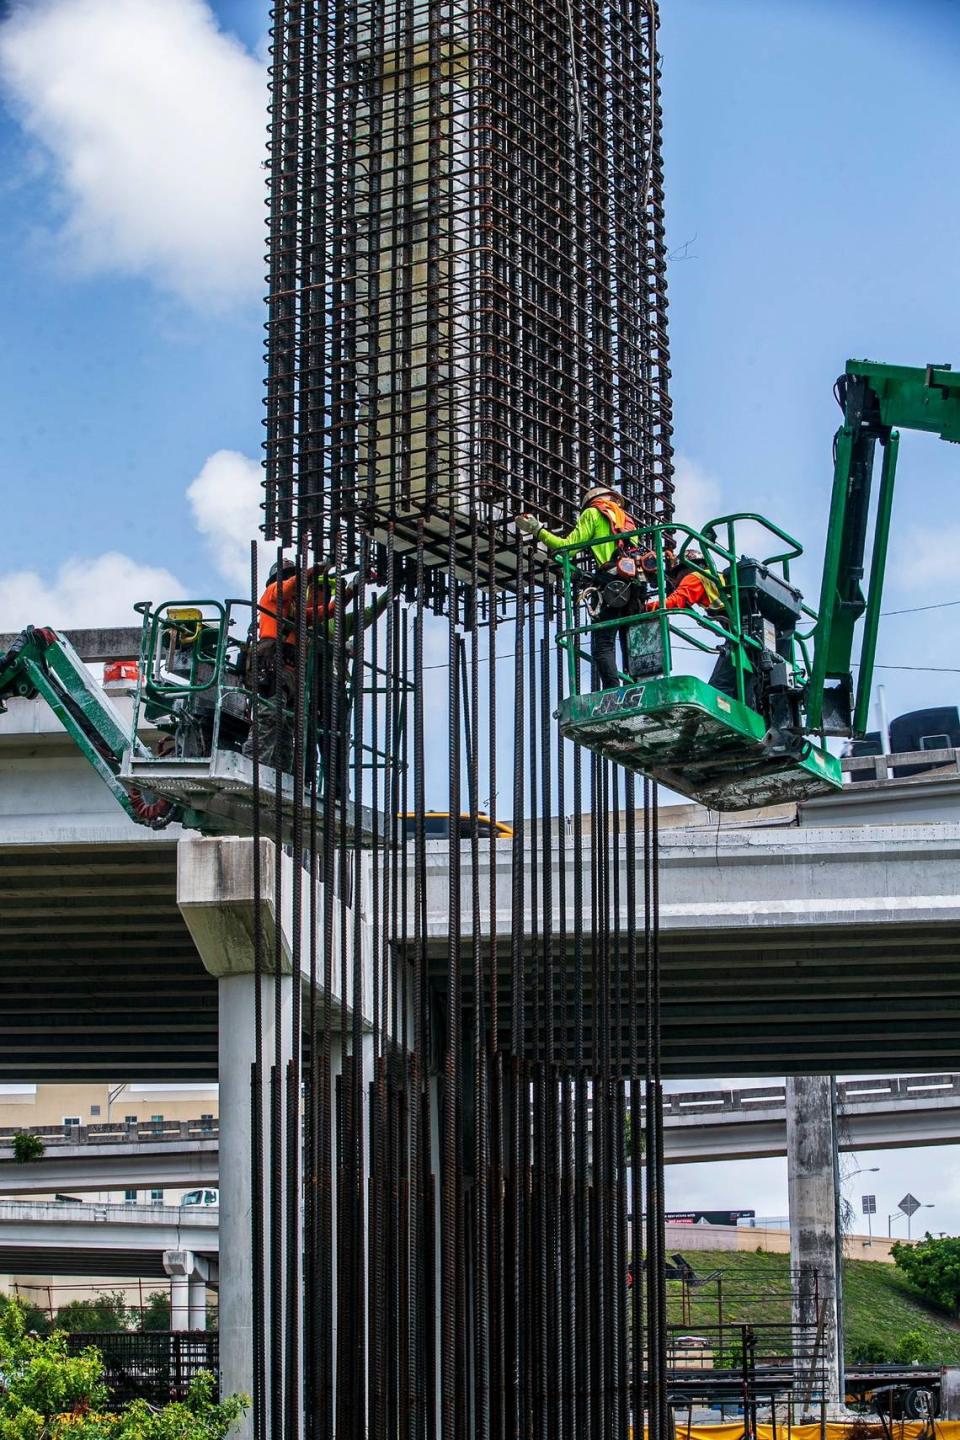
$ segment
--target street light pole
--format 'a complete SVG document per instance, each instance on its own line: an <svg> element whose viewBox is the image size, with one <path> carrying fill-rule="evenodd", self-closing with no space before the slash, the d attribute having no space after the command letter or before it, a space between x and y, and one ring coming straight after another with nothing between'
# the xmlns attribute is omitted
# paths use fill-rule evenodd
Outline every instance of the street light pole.
<svg viewBox="0 0 960 1440"><path fill-rule="evenodd" d="M908 1240L912 1238L912 1214L908 1216ZM935 1202L928 1202L923 1204L921 1208L935 1208Z"/></svg>
<svg viewBox="0 0 960 1440"><path fill-rule="evenodd" d="M865 1173L879 1173L879 1167L857 1167L843 1178L843 1183ZM868 1221L868 1243L872 1246L872 1210L865 1211Z"/></svg>
<svg viewBox="0 0 960 1440"><path fill-rule="evenodd" d="M131 1082L123 1082L111 1087L108 1086L107 1097L107 1113L106 1117L108 1124L112 1119L111 1113L112 1105L119 1097Z"/></svg>

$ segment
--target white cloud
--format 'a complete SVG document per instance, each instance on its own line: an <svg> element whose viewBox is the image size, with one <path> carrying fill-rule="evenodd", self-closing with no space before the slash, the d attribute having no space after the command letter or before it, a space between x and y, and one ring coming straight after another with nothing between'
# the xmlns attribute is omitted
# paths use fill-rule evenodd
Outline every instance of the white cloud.
<svg viewBox="0 0 960 1440"><path fill-rule="evenodd" d="M184 594L183 585L167 570L139 564L125 555L110 552L89 560L72 558L64 562L50 583L31 570L0 575L0 630L15 631L29 624L59 627L133 625L137 619L132 607L135 601L152 600L158 603Z"/></svg>
<svg viewBox="0 0 960 1440"><path fill-rule="evenodd" d="M103 625L131 625L137 620L132 608L135 601L151 600L157 603L186 595L186 588L169 570L146 565L115 551L89 559L72 557L64 562L51 580L29 570L0 574L0 631L15 631L28 624L49 625L61 628ZM244 597L249 592L250 540L259 532L262 472L259 462L236 451L222 450L211 455L186 490L197 529L207 543L218 575ZM273 547L260 542L260 576L264 578L273 557Z"/></svg>
<svg viewBox="0 0 960 1440"><path fill-rule="evenodd" d="M188 588L168 570L139 563L136 559L114 551L91 558L70 557L51 579L29 570L0 574L0 631L15 631L30 623L64 628L104 625L133 625L137 619L132 607L135 601L148 600L158 603L184 596ZM262 471L259 462L237 451L220 450L209 457L186 491L197 530L207 543L218 578L231 587L231 593L245 597L249 590L251 539L259 533ZM259 547L259 574L263 582L276 550L261 541Z"/></svg>
<svg viewBox="0 0 960 1440"><path fill-rule="evenodd" d="M893 588L931 603L941 599L934 576L953 573L957 548L960 544L960 524L947 522L939 525L906 525L891 544L887 559L887 589ZM960 591L944 594L943 598L951 600L958 598ZM909 557L909 563L903 563L904 557ZM899 563L892 563L895 554Z"/></svg>
<svg viewBox="0 0 960 1440"><path fill-rule="evenodd" d="M195 304L215 305L258 293L262 275L265 123L266 88L264 67L236 41L222 32L205 0L18 0L0 30L0 82L26 133L48 154L63 218L59 237L67 260L83 269L146 275Z"/></svg>
<svg viewBox="0 0 960 1440"><path fill-rule="evenodd" d="M677 520L697 528L720 512L722 500L721 487L717 478L699 463L679 453L675 459L674 482L675 486L674 505Z"/></svg>
<svg viewBox="0 0 960 1440"><path fill-rule="evenodd" d="M259 462L236 451L220 450L209 457L187 491L197 529L207 541L220 576L240 587L240 595L248 594L250 574L250 541L257 534L262 517L261 513L263 472ZM261 542L259 549L259 575L264 577L271 562L273 548Z"/></svg>

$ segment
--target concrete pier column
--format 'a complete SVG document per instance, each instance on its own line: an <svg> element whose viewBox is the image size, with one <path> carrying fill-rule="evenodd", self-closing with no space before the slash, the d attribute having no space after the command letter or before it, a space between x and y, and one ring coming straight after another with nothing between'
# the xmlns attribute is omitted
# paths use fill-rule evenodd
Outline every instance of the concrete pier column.
<svg viewBox="0 0 960 1440"><path fill-rule="evenodd" d="M251 1164L252 1146L252 1107L251 1070L256 1052L254 974L225 975L219 977L219 1084L220 1088L219 1155L219 1267L220 1271L219 1308L221 1393L252 1392L253 1378L252 1216L255 1197ZM269 1068L273 1061L276 1031L273 976L261 978L264 1066L268 1069L262 1092L263 1135L269 1135ZM284 1058L291 1054L289 1034L292 1008L292 983L289 977L281 977L283 1048ZM269 1254L265 1246L264 1261L265 1294L270 1295ZM266 1215L267 1174L264 1178L264 1211Z"/></svg>
<svg viewBox="0 0 960 1440"><path fill-rule="evenodd" d="M183 1249L170 1249L163 1253L163 1267L171 1279L171 1329L176 1330L206 1330L206 1288L209 1281L216 1281L219 1272L216 1260L205 1258Z"/></svg>
<svg viewBox="0 0 960 1440"><path fill-rule="evenodd" d="M205 1331L207 1327L206 1296L206 1281L198 1276L192 1276L189 1281L189 1330L194 1331Z"/></svg>
<svg viewBox="0 0 960 1440"><path fill-rule="evenodd" d="M221 1393L253 1392L253 1356L252 1217L255 1198L251 1161L253 1124L252 1071L257 1047L253 858L252 840L181 840L178 849L178 903L206 969L217 978L219 997L218 1069L220 1092L219 1149L219 1314ZM261 1094L264 1136L269 1134L270 1069L274 1062L279 1027L282 1068L294 1053L295 1038L292 1033L293 983L289 972L288 938L281 921L281 965L279 1014L273 971L277 923L273 911L276 853L269 841L262 840L260 856L263 934L261 992L261 1038L264 1072ZM236 1433L243 1440L253 1434L250 1411ZM267 1249L263 1256L266 1296L272 1292ZM284 1159L274 1156L264 1172L264 1214L270 1168ZM264 1396L268 1427L271 1396Z"/></svg>
<svg viewBox="0 0 960 1440"><path fill-rule="evenodd" d="M820 1392L819 1370L824 1374L824 1397L829 1405L840 1404L840 1278L838 1256L838 1176L835 1087L832 1076L788 1076L786 1083L786 1120L791 1252L791 1266L794 1273L793 1322L806 1328L802 1349L808 1359L815 1344L818 1351L812 1385L814 1397Z"/></svg>
<svg viewBox="0 0 960 1440"><path fill-rule="evenodd" d="M186 1275L172 1275L171 1280L171 1330L176 1331L185 1331L190 1328L189 1317L189 1290L190 1282Z"/></svg>

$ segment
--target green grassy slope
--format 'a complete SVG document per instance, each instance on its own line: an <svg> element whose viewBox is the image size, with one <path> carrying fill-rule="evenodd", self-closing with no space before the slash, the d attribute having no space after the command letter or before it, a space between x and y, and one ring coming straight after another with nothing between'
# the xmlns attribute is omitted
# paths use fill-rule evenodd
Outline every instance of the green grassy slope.
<svg viewBox="0 0 960 1440"><path fill-rule="evenodd" d="M931 1341L940 1363L960 1364L960 1324L930 1306L892 1264L857 1260L844 1262L845 1348L849 1356L862 1341L879 1340L893 1359L899 1339L907 1330L919 1330ZM685 1256L700 1277L721 1269L724 1321L746 1320L748 1316L758 1322L783 1323L788 1319L789 1256L750 1252L690 1252ZM698 1327L716 1323L716 1289L711 1285L696 1293L690 1313L681 1316L679 1284L670 1284L670 1319L696 1332Z"/></svg>

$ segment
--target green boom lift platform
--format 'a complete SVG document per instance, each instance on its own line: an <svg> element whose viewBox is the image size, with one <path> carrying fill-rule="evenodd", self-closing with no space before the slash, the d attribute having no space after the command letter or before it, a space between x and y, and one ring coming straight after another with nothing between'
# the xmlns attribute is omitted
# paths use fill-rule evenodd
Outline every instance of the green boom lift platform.
<svg viewBox="0 0 960 1440"><path fill-rule="evenodd" d="M246 657L251 616L250 602L201 600L136 606L142 617L142 635L131 719L127 719L59 630L29 626L0 658L0 712L10 698L43 698L131 819L156 829L175 823L208 834L253 834L256 794L253 760L245 752L254 698L246 683ZM324 771L317 736L312 720L307 722L303 777L261 764L258 787L265 833L274 834L278 810L282 838L289 841L298 805L309 820L315 792L319 823L330 813L324 803ZM377 832L372 809L352 800L338 800L332 808L337 836L372 838ZM352 737L347 736L348 775L386 764L384 754L362 744L358 761ZM360 676L355 665L350 674L348 703L351 707L376 690L377 676L367 663ZM261 715L283 704L282 699L260 695ZM292 729L294 715L284 708L284 723Z"/></svg>
<svg viewBox="0 0 960 1440"><path fill-rule="evenodd" d="M565 619L557 640L567 653L567 691L557 712L563 736L720 812L806 799L842 786L840 762L826 747L827 737L863 735L867 724L890 525L900 429L924 430L960 442L960 377L947 366L910 368L850 360L835 389L845 416L834 440L834 475L819 607L811 610L791 581L790 564L803 553L798 542L762 516L744 513L720 517L697 531L678 523L644 528L629 538L652 555L648 593L658 595L658 609L577 625L577 604L585 577L571 548L561 552ZM721 595L710 611L666 609L665 551L675 548L679 556L699 550L703 569ZM629 656L620 687L596 691L581 688L588 636L605 626L622 630ZM724 690L684 671L679 650L722 651L728 661ZM737 528L748 521L774 539L773 553L760 560L742 555L737 542ZM876 502L870 506L877 445L884 453ZM856 688L851 674L859 622L863 623ZM871 553L867 594L862 590L868 547Z"/></svg>

